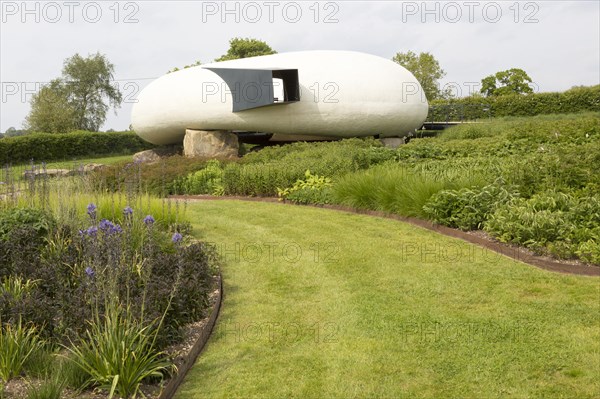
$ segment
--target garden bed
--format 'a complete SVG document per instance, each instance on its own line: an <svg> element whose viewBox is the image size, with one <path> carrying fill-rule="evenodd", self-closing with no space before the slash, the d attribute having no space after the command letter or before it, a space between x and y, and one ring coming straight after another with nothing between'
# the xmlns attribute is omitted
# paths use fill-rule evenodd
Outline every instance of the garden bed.
<svg viewBox="0 0 600 399"><path fill-rule="evenodd" d="M177 373L169 379L164 381L160 385L154 384L142 384L140 390L147 399L167 399L171 398L200 353L208 340L216 322L221 305L222 297L222 280L220 275L214 277L213 285L214 289L209 296L210 306L210 312L201 320L188 324L182 328L182 337L181 341L167 348L165 351L172 360L177 369ZM18 378L10 381L6 384L3 399L19 399L27 397L27 393L31 385L41 385L39 380L29 380ZM107 392L93 391L78 392L71 389L65 389L60 398L65 399L106 399L110 397Z"/></svg>
<svg viewBox="0 0 600 399"><path fill-rule="evenodd" d="M99 397L130 397L142 394L148 397L158 397L166 386L173 390L174 384L165 382L173 375L178 380L193 360L185 360L197 353L196 334L206 340L216 314L200 323L220 297L219 263L212 245L193 239L184 206L144 194L130 183L121 193L85 193L86 177L64 178L47 185L46 179L33 179L22 195L4 199L0 204L0 397L22 398ZM123 173L129 173L135 168L128 166Z"/></svg>

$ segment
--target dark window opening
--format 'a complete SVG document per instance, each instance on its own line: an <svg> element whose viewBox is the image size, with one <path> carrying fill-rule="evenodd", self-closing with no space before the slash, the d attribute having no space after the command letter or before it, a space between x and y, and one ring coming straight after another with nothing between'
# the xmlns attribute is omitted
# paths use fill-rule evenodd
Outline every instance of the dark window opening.
<svg viewBox="0 0 600 399"><path fill-rule="evenodd" d="M300 93L298 75L298 69L292 69L290 70L272 70L274 93L278 93L279 84L281 87L281 92L284 97L280 99L276 94L274 97L274 102L291 102L300 101Z"/></svg>
<svg viewBox="0 0 600 399"><path fill-rule="evenodd" d="M238 112L259 107L283 104L300 101L300 90L297 69L244 69L222 68L207 68L223 79L227 85L232 96L233 106L232 112Z"/></svg>

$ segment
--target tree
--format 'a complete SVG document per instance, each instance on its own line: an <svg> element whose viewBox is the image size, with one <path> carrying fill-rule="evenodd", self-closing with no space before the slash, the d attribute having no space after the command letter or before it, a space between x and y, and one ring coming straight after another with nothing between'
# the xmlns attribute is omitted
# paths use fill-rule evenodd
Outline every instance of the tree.
<svg viewBox="0 0 600 399"><path fill-rule="evenodd" d="M411 51L405 53L398 53L391 59L395 62L401 65L411 72L419 82L428 100L433 100L443 98L449 95L449 91L445 92L440 89L439 80L446 75L445 71L440 67L439 63L432 54L426 52L422 52L418 55Z"/></svg>
<svg viewBox="0 0 600 399"><path fill-rule="evenodd" d="M76 110L71 103L64 83L58 79L51 82L48 86L44 86L40 91L32 96L31 103L31 110L25 121L25 127L29 130L34 132L61 133L72 131L76 128L75 122L76 118Z"/></svg>
<svg viewBox="0 0 600 399"><path fill-rule="evenodd" d="M65 60L62 75L70 104L75 108L75 127L82 130L97 131L106 119L106 114L110 106L118 109L122 101L122 95L118 88L113 85L114 65L103 55L98 53L84 58L77 54Z"/></svg>
<svg viewBox="0 0 600 399"><path fill-rule="evenodd" d="M533 93L533 89L528 85L533 81L524 70L517 68L513 68L508 70L497 72L496 74L488 76L482 79L482 87L480 92L486 96L497 96L509 94L526 94Z"/></svg>
<svg viewBox="0 0 600 399"><path fill-rule="evenodd" d="M98 53L84 58L77 54L65 60L61 77L52 81L49 85L42 88L36 95L32 96L30 113L26 119L25 123L32 131L59 132L66 132L77 129L92 131L98 131L100 126L104 123L109 106L119 108L122 101L122 95L118 88L112 84L114 69L114 65L109 62L105 56Z"/></svg>
<svg viewBox="0 0 600 399"><path fill-rule="evenodd" d="M225 61L229 60L252 57L264 55L276 54L277 52L270 47L266 42L257 39L247 38L234 38L230 40L230 47L226 54L214 60L216 62Z"/></svg>
<svg viewBox="0 0 600 399"><path fill-rule="evenodd" d="M28 134L28 131L26 130L19 130L14 127L9 127L6 131L5 130L4 137L13 137L22 136Z"/></svg>

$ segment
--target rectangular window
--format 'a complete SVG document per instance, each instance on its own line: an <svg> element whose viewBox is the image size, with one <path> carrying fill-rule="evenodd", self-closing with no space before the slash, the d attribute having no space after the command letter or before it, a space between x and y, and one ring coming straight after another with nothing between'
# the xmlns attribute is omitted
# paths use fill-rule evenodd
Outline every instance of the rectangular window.
<svg viewBox="0 0 600 399"><path fill-rule="evenodd" d="M233 107L232 112L238 112L259 107L290 103L300 101L300 90L297 69L246 69L224 68L206 68L215 73L225 81L232 95Z"/></svg>

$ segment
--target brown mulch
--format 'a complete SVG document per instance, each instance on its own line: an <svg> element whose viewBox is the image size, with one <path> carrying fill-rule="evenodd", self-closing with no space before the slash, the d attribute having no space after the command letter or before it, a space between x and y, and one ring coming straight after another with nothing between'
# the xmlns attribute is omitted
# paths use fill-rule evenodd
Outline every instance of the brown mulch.
<svg viewBox="0 0 600 399"><path fill-rule="evenodd" d="M411 217L405 217L378 211L362 210L336 205L308 205L308 206L386 218L404 222L442 234L472 243L496 252L513 259L542 269L560 273L591 276L600 276L600 266L588 264L575 260L561 260L536 254L532 251L520 246L506 244L498 241L481 231L466 232L461 230L435 224L429 221ZM204 195L194 196L173 196L169 197L178 200L234 200L290 204L271 197L212 196Z"/></svg>

